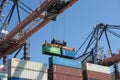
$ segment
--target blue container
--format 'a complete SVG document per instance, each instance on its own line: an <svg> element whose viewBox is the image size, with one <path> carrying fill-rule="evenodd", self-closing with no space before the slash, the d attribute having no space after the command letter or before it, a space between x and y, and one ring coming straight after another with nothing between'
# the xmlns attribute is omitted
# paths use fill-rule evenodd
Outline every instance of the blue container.
<svg viewBox="0 0 120 80"><path fill-rule="evenodd" d="M7 79L10 80L31 80L29 79L21 78L11 77Z"/></svg>
<svg viewBox="0 0 120 80"><path fill-rule="evenodd" d="M54 64L64 66L70 67L77 68L81 69L82 67L82 66L81 62L78 61L65 58L54 56L52 57L50 57L49 60L49 66L53 65Z"/></svg>
<svg viewBox="0 0 120 80"><path fill-rule="evenodd" d="M75 52L70 50L62 49L62 56L65 57L73 59L75 56Z"/></svg>

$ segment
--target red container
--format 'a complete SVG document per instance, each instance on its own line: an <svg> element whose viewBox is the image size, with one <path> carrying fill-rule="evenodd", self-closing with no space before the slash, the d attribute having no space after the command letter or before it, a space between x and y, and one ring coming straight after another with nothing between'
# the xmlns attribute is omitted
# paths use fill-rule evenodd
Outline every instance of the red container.
<svg viewBox="0 0 120 80"><path fill-rule="evenodd" d="M52 65L49 70L48 72L50 72L50 74L55 73L67 75L75 76L82 77L82 70L81 69L69 67L57 65Z"/></svg>
<svg viewBox="0 0 120 80"><path fill-rule="evenodd" d="M84 80L86 77L86 79L90 78L100 80L112 80L111 75L109 74L103 73L92 71L86 70L88 71L84 71L83 76L84 74Z"/></svg>
<svg viewBox="0 0 120 80"><path fill-rule="evenodd" d="M83 78L81 77L68 75L61 74L55 73L52 74L54 75L49 75L49 76L48 80L83 80Z"/></svg>

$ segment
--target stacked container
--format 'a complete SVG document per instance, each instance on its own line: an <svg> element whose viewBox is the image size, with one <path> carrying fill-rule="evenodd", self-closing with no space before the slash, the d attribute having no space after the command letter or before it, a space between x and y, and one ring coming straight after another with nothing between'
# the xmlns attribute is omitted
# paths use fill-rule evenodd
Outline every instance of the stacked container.
<svg viewBox="0 0 120 80"><path fill-rule="evenodd" d="M81 71L82 68L81 63L78 61L73 60L59 57L53 56L55 57L50 57L49 59L49 63L48 76L48 80L83 80L82 75L82 69Z"/></svg>
<svg viewBox="0 0 120 80"><path fill-rule="evenodd" d="M61 51L60 48L49 45L44 45L42 46L43 54L52 55L61 55Z"/></svg>
<svg viewBox="0 0 120 80"><path fill-rule="evenodd" d="M48 80L47 77L48 76L47 73L47 64L40 63L34 62L23 60L12 58L12 59L8 61L8 72L9 80Z"/></svg>
<svg viewBox="0 0 120 80"><path fill-rule="evenodd" d="M110 68L105 66L98 65L96 64L86 63L83 67L84 73L83 71L84 79L85 80L112 80L111 77L111 75Z"/></svg>
<svg viewBox="0 0 120 80"><path fill-rule="evenodd" d="M65 47L61 48L61 53L62 57L68 58L72 58L71 59L75 57L75 52L72 47L71 49L69 48L63 48Z"/></svg>
<svg viewBox="0 0 120 80"><path fill-rule="evenodd" d="M60 57L70 58L70 59L73 59L75 57L75 51L74 51L74 48L68 48L68 47L66 47L66 45L63 45L62 43L58 43L56 42L56 43L54 43L52 42L51 44L50 43L47 43L47 41L45 41L45 43L42 45L42 52L43 54L52 55L52 56L60 56ZM59 41L58 42L59 42Z"/></svg>
<svg viewBox="0 0 120 80"><path fill-rule="evenodd" d="M7 71L8 73L7 67L3 65L0 65L0 80L7 80L8 76Z"/></svg>

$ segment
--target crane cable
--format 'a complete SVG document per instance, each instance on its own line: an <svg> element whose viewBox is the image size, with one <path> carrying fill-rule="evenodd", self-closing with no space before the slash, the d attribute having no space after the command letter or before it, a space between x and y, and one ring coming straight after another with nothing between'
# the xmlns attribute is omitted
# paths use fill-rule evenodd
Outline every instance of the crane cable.
<svg viewBox="0 0 120 80"><path fill-rule="evenodd" d="M63 25L63 40L66 40L66 23L65 25L66 21L65 23L66 19L65 12L63 12L63 17L62 15L63 21L62 19L63 23L62 21Z"/></svg>
<svg viewBox="0 0 120 80"><path fill-rule="evenodd" d="M2 10L3 8L5 3L7 0L3 0L0 5L0 10L1 8L0 13L1 16Z"/></svg>
<svg viewBox="0 0 120 80"><path fill-rule="evenodd" d="M56 37L55 34L55 27L56 23L54 22L53 21L52 28L52 37L55 38Z"/></svg>
<svg viewBox="0 0 120 80"><path fill-rule="evenodd" d="M0 29L1 32L3 28L6 28L9 24L11 20L11 18L13 14L15 7L15 2L12 6L12 7L9 12L7 16L2 25ZM5 27L6 22L8 25L6 26ZM0 34L1 36L2 34L0 32Z"/></svg>
<svg viewBox="0 0 120 80"><path fill-rule="evenodd" d="M108 32L119 38L120 38L120 34L118 34L111 30L107 29Z"/></svg>
<svg viewBox="0 0 120 80"><path fill-rule="evenodd" d="M18 0L20 3L31 11L33 11L33 9L32 9L25 4L19 0Z"/></svg>
<svg viewBox="0 0 120 80"><path fill-rule="evenodd" d="M101 34L99 35L99 41L104 31L105 31L106 39L107 39L108 44L109 48L111 48L109 41L108 41L108 37L106 31L107 31L112 34L115 35L116 37L120 38L120 35L115 32L113 32L112 30L109 30L108 28L111 28L111 29L120 29L120 26L110 26L109 25L102 30ZM92 34L92 31L85 41L83 42L83 44L79 47L79 49L76 51L76 55L82 47L85 44L89 37L90 37L90 35ZM93 40L93 42L91 42L91 44L89 46L92 45L95 40ZM77 59L82 56L82 55L76 58ZM82 54L85 55L85 54ZM108 27L109 26L109 27ZM107 29L106 29L107 28Z"/></svg>
<svg viewBox="0 0 120 80"><path fill-rule="evenodd" d="M22 49L23 47L23 43L19 48L17 52L15 53L14 58L16 58L19 53Z"/></svg>
<svg viewBox="0 0 120 80"><path fill-rule="evenodd" d="M75 53L76 55L79 51L87 41L93 33L95 31L93 30L84 41L82 44Z"/></svg>
<svg viewBox="0 0 120 80"><path fill-rule="evenodd" d="M87 46L87 47L84 52L83 55L86 54L88 48L94 43L95 39L93 41L93 38L97 31L95 31L99 29L94 29L89 35L80 47L76 53L77 55L78 52L87 41L91 35L91 37L90 40ZM101 38L103 33L106 28L106 26L101 32L98 39L99 41L100 39ZM74 58L76 59L80 58L80 56L76 57L78 58Z"/></svg>
<svg viewBox="0 0 120 80"><path fill-rule="evenodd" d="M108 25L109 27L107 28L114 29L120 29L120 26L112 25Z"/></svg>

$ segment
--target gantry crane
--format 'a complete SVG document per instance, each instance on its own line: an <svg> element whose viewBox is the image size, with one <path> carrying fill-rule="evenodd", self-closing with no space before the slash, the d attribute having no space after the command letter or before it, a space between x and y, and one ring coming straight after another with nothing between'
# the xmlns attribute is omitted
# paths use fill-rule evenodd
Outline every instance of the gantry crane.
<svg viewBox="0 0 120 80"><path fill-rule="evenodd" d="M120 79L119 75L118 66L117 64L120 62L120 50L118 54L113 54L112 50L112 46L108 35L108 32L117 37L120 38L120 35L116 30L120 30L120 26L114 25L112 25L100 23L101 24L97 24L94 28L93 30L87 38L80 47L76 53L78 53L78 52L83 46L87 41L88 39L89 41L86 48L85 49L85 50L81 56L79 56L76 58L74 58L82 61L82 63L89 62L91 62L97 64L107 66L112 66L113 64L115 71L115 76L116 80L119 79ZM98 54L99 52L98 53L99 49L99 43L103 35L104 33L105 35L105 37L109 51L110 57L106 57L106 55L101 52L102 53ZM90 51L87 50L91 49L90 50ZM115 30L116 32L114 32ZM114 28L114 31L113 30ZM119 44L119 41L118 42Z"/></svg>
<svg viewBox="0 0 120 80"><path fill-rule="evenodd" d="M1 38L0 45L0 58L1 58L10 54L17 50L25 41L26 40L30 37L36 32L43 27L52 20L55 20L57 16L63 12L68 8L74 4L77 0L46 0L39 6L41 7L37 8L33 11L22 21L18 24L17 25L13 30L2 39ZM23 31L25 32L21 34L19 38L18 36L17 39L15 36L30 23L37 18L40 18L41 20L38 25L37 24L34 28L27 30L29 31Z"/></svg>
<svg viewBox="0 0 120 80"><path fill-rule="evenodd" d="M105 56L102 60L104 61L101 63L108 66L114 65L112 64L119 62L120 60L118 56L119 56L119 54L113 55L112 48L111 44L109 39L108 32L117 37L120 38L120 34L116 32L113 31L113 28L115 30L119 30L120 28L120 26L114 25L112 25L100 23L101 24L97 24L87 38L76 52L77 54L78 52L83 46L87 41L88 40L89 40L86 48L85 49L85 50L82 55L75 58L76 59L78 59L85 55L90 54L92 55L92 52L95 60L93 60L93 63L96 63L96 53L98 53L99 46L99 42L103 36L104 33L105 35L105 37L109 51L109 52L112 57L107 59ZM90 49L92 51L87 51ZM106 60L103 60L104 58ZM87 59L86 57L85 59ZM83 61L84 63L84 60Z"/></svg>
<svg viewBox="0 0 120 80"><path fill-rule="evenodd" d="M29 15L22 21L7 35L2 39L1 38L0 45L0 57L3 57L8 55L12 53L20 47L23 43L23 42L33 35L33 34L43 27L52 20L55 20L57 16L63 12L68 8L73 5L76 1L79 1L77 0L45 0L40 6L30 13L30 15ZM30 23L37 18L40 18L41 20L38 25L28 31L23 31L25 32L21 34L23 35L19 35L21 36L17 38L15 36ZM119 62L120 60L119 55L120 57L120 51L119 54L117 54L109 58L104 59L102 63L100 64L105 65L109 66ZM102 35L105 30L109 25L106 25L101 24L97 25L96 29L101 29L99 28L103 29L103 30L99 36L99 40L100 39ZM89 48L91 44L92 38L91 38L90 42L85 51L84 54L86 53L88 48ZM119 26L115 26L116 30L118 27L120 30L120 27ZM115 35L120 37L120 35L118 34L116 34L112 33ZM92 34L94 35L98 32L96 31ZM95 41L94 39L92 43ZM4 4L5 0L3 2Z"/></svg>
<svg viewBox="0 0 120 80"><path fill-rule="evenodd" d="M115 55L114 55L111 57L104 59L101 64L106 66L110 66L116 63L119 63L120 61L120 50L119 53Z"/></svg>

